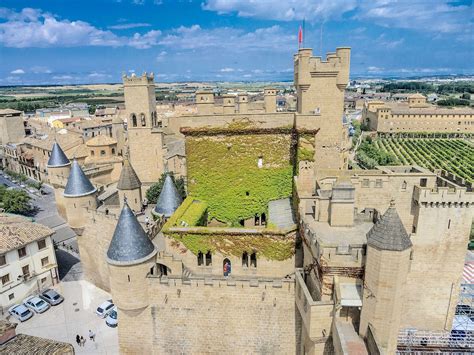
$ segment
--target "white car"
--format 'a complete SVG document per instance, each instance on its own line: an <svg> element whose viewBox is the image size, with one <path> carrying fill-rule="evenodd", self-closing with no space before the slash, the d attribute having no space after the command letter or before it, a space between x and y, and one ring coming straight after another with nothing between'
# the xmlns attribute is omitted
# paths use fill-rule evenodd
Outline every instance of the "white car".
<svg viewBox="0 0 474 355"><path fill-rule="evenodd" d="M96 313L99 317L104 318L111 312L114 306L112 300L108 300L104 302L96 309Z"/></svg>
<svg viewBox="0 0 474 355"><path fill-rule="evenodd" d="M47 289L38 296L43 299L53 306L57 305L64 301L64 298L54 290L52 289Z"/></svg>
<svg viewBox="0 0 474 355"><path fill-rule="evenodd" d="M118 318L117 307L115 306L109 314L106 319L106 324L110 327L117 327L118 323Z"/></svg>
<svg viewBox="0 0 474 355"><path fill-rule="evenodd" d="M32 317L33 316L33 312L32 312L26 307L22 304L18 305L14 305L8 309L8 313L21 322L25 321Z"/></svg>
<svg viewBox="0 0 474 355"><path fill-rule="evenodd" d="M31 296L24 300L23 303L25 306L33 310L37 313L42 313L49 309L50 307L49 303L42 299L37 296Z"/></svg>

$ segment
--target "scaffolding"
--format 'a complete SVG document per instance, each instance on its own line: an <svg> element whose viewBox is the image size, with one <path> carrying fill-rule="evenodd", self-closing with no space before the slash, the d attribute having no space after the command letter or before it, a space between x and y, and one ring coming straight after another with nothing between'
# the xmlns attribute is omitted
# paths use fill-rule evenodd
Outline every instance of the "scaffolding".
<svg viewBox="0 0 474 355"><path fill-rule="evenodd" d="M443 332L431 331L412 329L404 329L399 332L398 339L397 354L411 354L409 355L427 354L431 355L438 354L473 353L474 345L474 284L461 284L459 300L453 321L452 330Z"/></svg>

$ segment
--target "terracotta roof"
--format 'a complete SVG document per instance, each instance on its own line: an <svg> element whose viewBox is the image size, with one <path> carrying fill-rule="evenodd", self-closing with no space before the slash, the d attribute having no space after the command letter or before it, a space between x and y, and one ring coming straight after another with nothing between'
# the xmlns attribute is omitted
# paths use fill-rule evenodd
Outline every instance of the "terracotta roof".
<svg viewBox="0 0 474 355"><path fill-rule="evenodd" d="M20 114L23 112L21 111L20 111L12 109L0 109L0 115L7 115L16 114Z"/></svg>
<svg viewBox="0 0 474 355"><path fill-rule="evenodd" d="M22 216L7 214L0 214L0 254L6 253L8 251L20 248L34 241L44 238L53 234L54 230L40 224L32 222L28 219Z"/></svg>
<svg viewBox="0 0 474 355"><path fill-rule="evenodd" d="M124 158L121 174L117 185L117 189L124 190L131 190L136 189L141 187L141 183L128 158Z"/></svg>
<svg viewBox="0 0 474 355"><path fill-rule="evenodd" d="M111 123L105 123L101 120L97 119L92 119L94 120L83 120L76 125L82 129L85 129L97 127L101 127L111 125Z"/></svg>
<svg viewBox="0 0 474 355"><path fill-rule="evenodd" d="M74 349L72 344L57 341L38 337L24 334L18 334L0 346L1 352L6 354L25 355L35 354L36 355L57 355L74 354ZM6 332L16 328L17 324L2 320L0 322L0 338Z"/></svg>
<svg viewBox="0 0 474 355"><path fill-rule="evenodd" d="M49 134L43 139L32 137L28 137L23 140L24 143L27 143L45 150L51 151L54 144L56 141L60 145L63 150L64 151L68 150L84 142L81 136L74 134Z"/></svg>
<svg viewBox="0 0 474 355"><path fill-rule="evenodd" d="M395 208L394 202L392 201L388 209L367 234L367 245L381 250L402 251L413 246L407 233Z"/></svg>
<svg viewBox="0 0 474 355"><path fill-rule="evenodd" d="M407 97L412 98L426 98L425 96L419 93L414 93L416 94L413 94Z"/></svg>
<svg viewBox="0 0 474 355"><path fill-rule="evenodd" d="M108 146L113 144L117 144L117 142L114 138L108 137L110 136L100 134L92 138L86 142L86 145L90 147L93 146Z"/></svg>

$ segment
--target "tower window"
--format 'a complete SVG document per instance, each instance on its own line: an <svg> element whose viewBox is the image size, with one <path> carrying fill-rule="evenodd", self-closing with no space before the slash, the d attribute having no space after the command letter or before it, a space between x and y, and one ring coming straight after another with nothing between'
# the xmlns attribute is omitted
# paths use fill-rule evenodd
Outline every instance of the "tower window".
<svg viewBox="0 0 474 355"><path fill-rule="evenodd" d="M141 122L141 126L146 126L146 122L145 115L146 114L142 113L140 115Z"/></svg>
<svg viewBox="0 0 474 355"><path fill-rule="evenodd" d="M212 265L212 255L210 251L209 250L206 254L206 266L208 266Z"/></svg>
<svg viewBox="0 0 474 355"><path fill-rule="evenodd" d="M250 256L250 266L255 268L257 267L257 263L256 252L253 252Z"/></svg>
<svg viewBox="0 0 474 355"><path fill-rule="evenodd" d="M204 256L202 252L200 251L199 250L197 257L198 266L202 266L204 263Z"/></svg>
<svg viewBox="0 0 474 355"><path fill-rule="evenodd" d="M133 127L137 127L137 118L135 114L132 114L132 125Z"/></svg>
<svg viewBox="0 0 474 355"><path fill-rule="evenodd" d="M248 253L245 251L242 255L242 266L244 267L248 267Z"/></svg>

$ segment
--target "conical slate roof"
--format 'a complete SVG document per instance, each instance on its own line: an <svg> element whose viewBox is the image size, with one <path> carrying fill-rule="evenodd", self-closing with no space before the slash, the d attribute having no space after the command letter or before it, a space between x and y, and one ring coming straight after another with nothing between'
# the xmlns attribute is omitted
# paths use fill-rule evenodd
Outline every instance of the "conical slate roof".
<svg viewBox="0 0 474 355"><path fill-rule="evenodd" d="M136 189L141 187L141 182L139 179L128 158L124 158L121 174L118 183L117 188L121 190L131 190Z"/></svg>
<svg viewBox="0 0 474 355"><path fill-rule="evenodd" d="M94 187L86 176L75 159L72 164L71 169L65 189L63 195L66 197L76 197L85 196L94 193L97 189Z"/></svg>
<svg viewBox="0 0 474 355"><path fill-rule="evenodd" d="M177 189L173 181L172 177L168 174L166 177L156 205L154 211L154 212L158 214L163 215L168 218L172 215L182 202L182 198Z"/></svg>
<svg viewBox="0 0 474 355"><path fill-rule="evenodd" d="M392 201L388 209L367 234L367 244L377 249L395 251L402 251L411 247L412 245L411 241L404 227Z"/></svg>
<svg viewBox="0 0 474 355"><path fill-rule="evenodd" d="M69 159L68 159L63 151L57 142L54 142L51 153L47 165L47 167L60 167L69 165L70 163Z"/></svg>
<svg viewBox="0 0 474 355"><path fill-rule="evenodd" d="M153 253L156 253L156 248L147 235L141 226L133 212L125 201L124 205L107 252L107 258L109 263L127 264L139 262L152 256Z"/></svg>

